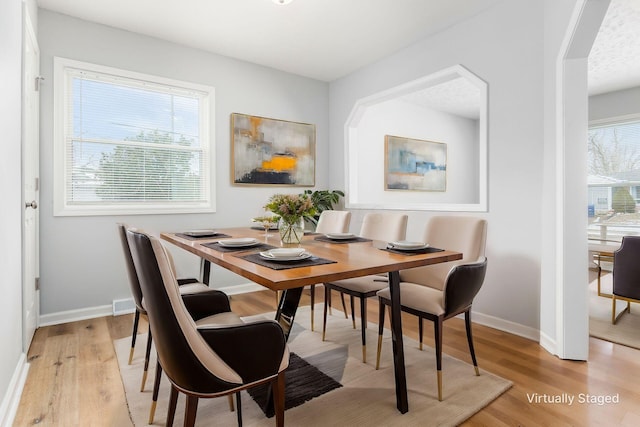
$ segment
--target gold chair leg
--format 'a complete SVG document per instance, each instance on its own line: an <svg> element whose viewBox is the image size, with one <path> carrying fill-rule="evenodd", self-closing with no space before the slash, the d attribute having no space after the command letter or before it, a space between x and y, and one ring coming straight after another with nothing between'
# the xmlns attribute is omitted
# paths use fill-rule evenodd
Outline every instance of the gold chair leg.
<svg viewBox="0 0 640 427"><path fill-rule="evenodd" d="M475 370L476 376L480 376L480 372L478 366L474 366Z"/></svg>
<svg viewBox="0 0 640 427"><path fill-rule="evenodd" d="M140 390L141 392L144 391L146 381L148 372L147 370L144 370L141 384L141 388Z"/></svg>
<svg viewBox="0 0 640 427"><path fill-rule="evenodd" d="M374 369L378 370L379 368L381 353L382 341L383 335L379 333L378 338L377 350L376 363L376 368Z"/></svg>
<svg viewBox="0 0 640 427"><path fill-rule="evenodd" d="M443 371L439 370L437 372L437 376L438 396L438 400L441 401L442 401L442 372Z"/></svg>
<svg viewBox="0 0 640 427"><path fill-rule="evenodd" d="M153 424L154 420L155 413L157 404L157 401L152 401L148 423L149 424Z"/></svg>
<svg viewBox="0 0 640 427"><path fill-rule="evenodd" d="M233 395L231 394L227 396L228 398L228 402L230 411L233 412L235 411L234 401L233 399Z"/></svg>
<svg viewBox="0 0 640 427"><path fill-rule="evenodd" d="M131 347L130 352L128 363L130 365L131 365L134 354L135 347Z"/></svg>
<svg viewBox="0 0 640 427"><path fill-rule="evenodd" d="M366 345L363 345L362 348L362 355L363 363L366 363Z"/></svg>

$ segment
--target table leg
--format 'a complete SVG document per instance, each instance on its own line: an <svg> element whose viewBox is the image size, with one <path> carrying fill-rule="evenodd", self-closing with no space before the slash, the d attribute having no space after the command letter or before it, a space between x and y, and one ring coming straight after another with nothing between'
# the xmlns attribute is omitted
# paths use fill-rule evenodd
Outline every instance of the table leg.
<svg viewBox="0 0 640 427"><path fill-rule="evenodd" d="M210 276L211 262L203 258L201 260L201 271L202 283L209 285Z"/></svg>
<svg viewBox="0 0 640 427"><path fill-rule="evenodd" d="M405 362L404 357L403 340L401 320L400 291L400 279L398 271L389 272L389 282L391 305L391 325L395 376L397 408L403 414L408 412L408 401Z"/></svg>
<svg viewBox="0 0 640 427"><path fill-rule="evenodd" d="M281 292L282 295L279 301L275 319L281 326L285 334L285 338L288 340L289 335L294 323L295 316L299 303L303 289L302 286L298 288L288 289Z"/></svg>

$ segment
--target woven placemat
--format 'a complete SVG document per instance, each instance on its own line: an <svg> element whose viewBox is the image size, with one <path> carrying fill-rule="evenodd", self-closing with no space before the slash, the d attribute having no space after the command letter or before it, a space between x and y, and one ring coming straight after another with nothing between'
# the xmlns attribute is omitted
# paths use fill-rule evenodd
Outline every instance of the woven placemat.
<svg viewBox="0 0 640 427"><path fill-rule="evenodd" d="M354 236L353 238L345 239L332 239L323 235L317 237L316 236L314 240L338 244L344 244L353 243L368 242L372 241L371 239L361 238L363 237Z"/></svg>
<svg viewBox="0 0 640 427"><path fill-rule="evenodd" d="M262 257L257 253L250 254L238 257L257 264L266 267L276 270L281 270L295 268L312 266L325 264L336 263L336 261L326 259L313 256L302 260L286 261L271 261Z"/></svg>
<svg viewBox="0 0 640 427"><path fill-rule="evenodd" d="M444 249L441 249L432 247L428 247L426 248L411 250L400 250L392 248L381 248L381 250L398 254L405 255L409 255L424 254L444 251Z"/></svg>
<svg viewBox="0 0 640 427"><path fill-rule="evenodd" d="M206 243L202 244L202 245L220 252L237 252L251 250L259 250L261 251L273 249L276 247L265 243L250 246L234 247L230 247L221 245L217 242L212 242L210 243Z"/></svg>
<svg viewBox="0 0 640 427"><path fill-rule="evenodd" d="M192 236L182 233L175 233L176 236L186 239L191 240L207 239L216 238L225 238L232 237L228 235L223 233L214 233L209 235L201 236Z"/></svg>

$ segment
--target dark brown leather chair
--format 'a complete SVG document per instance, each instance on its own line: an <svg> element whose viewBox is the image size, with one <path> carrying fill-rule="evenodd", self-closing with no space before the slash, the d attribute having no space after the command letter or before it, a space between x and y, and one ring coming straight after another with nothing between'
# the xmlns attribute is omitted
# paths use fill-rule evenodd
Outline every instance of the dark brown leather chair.
<svg viewBox="0 0 640 427"><path fill-rule="evenodd" d="M622 314L630 312L630 302L640 303L640 236L624 236L620 248L614 252L613 275L612 308L612 324L616 324ZM622 300L627 302L627 307L616 317L616 300Z"/></svg>
<svg viewBox="0 0 640 427"><path fill-rule="evenodd" d="M126 236L126 231L127 225L120 223L118 226L118 231L125 259L125 263L129 281L130 288L136 308L135 308L131 347L128 363L131 364L133 358L138 331L139 320L141 315L145 316L147 314L142 293ZM209 287L194 278L186 278L184 279L178 279L181 294L191 294L209 291ZM145 357L143 376L141 384L141 391L144 391L147 376L152 339L151 332L149 328ZM175 272L175 267L170 257L170 263Z"/></svg>
<svg viewBox="0 0 640 427"><path fill-rule="evenodd" d="M229 304L226 295L221 293L218 303L206 304L197 296L182 296L165 249L158 239L138 230L128 229L126 234L142 292L145 297L147 313L160 364L172 384L167 420L167 425L172 425L179 391L187 395L184 426L193 426L195 422L198 399L232 395L249 388L266 383L271 383L277 426L284 426L284 373L289 361L289 354L284 334L278 322L268 320L249 323L244 323L231 312L224 312L210 316L212 306ZM189 307L192 301L196 302L197 307Z"/></svg>
<svg viewBox="0 0 640 427"><path fill-rule="evenodd" d="M472 361L477 375L479 374L473 343L470 313L473 300L483 284L486 271L487 261L483 256L478 262L454 266L447 276L443 290L430 287L415 283L401 282L401 310L419 317L420 325L420 334L422 334L422 320L426 319L434 322L434 336L436 355L438 394L438 399L442 402L442 340L443 322L462 313L465 315L466 332ZM388 288L378 292L379 304L379 326L378 345L376 369L378 369L379 365L385 314L385 305L390 307L391 303Z"/></svg>

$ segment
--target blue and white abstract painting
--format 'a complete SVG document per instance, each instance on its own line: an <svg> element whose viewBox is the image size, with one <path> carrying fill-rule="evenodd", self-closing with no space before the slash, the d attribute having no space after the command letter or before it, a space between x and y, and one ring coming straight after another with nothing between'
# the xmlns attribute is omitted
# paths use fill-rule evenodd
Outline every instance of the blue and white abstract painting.
<svg viewBox="0 0 640 427"><path fill-rule="evenodd" d="M447 145L442 143L389 135L385 135L385 190L434 191L446 191Z"/></svg>

